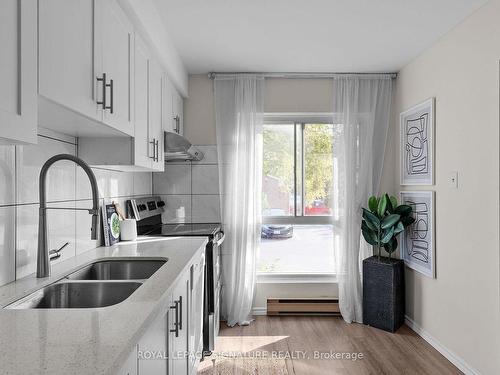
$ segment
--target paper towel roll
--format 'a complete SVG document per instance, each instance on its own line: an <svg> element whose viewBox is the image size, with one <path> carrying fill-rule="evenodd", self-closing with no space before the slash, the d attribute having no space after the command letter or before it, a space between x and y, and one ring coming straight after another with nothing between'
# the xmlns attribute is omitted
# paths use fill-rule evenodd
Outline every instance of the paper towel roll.
<svg viewBox="0 0 500 375"><path fill-rule="evenodd" d="M121 233L120 232L121 240L124 241L129 241L137 239L137 229L136 220L134 219L125 219L121 221L120 225L120 229Z"/></svg>

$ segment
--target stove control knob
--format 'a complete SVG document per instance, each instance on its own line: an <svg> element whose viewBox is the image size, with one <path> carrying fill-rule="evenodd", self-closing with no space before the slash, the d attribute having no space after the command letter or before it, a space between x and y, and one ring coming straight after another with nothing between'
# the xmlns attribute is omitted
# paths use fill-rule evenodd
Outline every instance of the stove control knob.
<svg viewBox="0 0 500 375"><path fill-rule="evenodd" d="M146 205L145 204L141 204L137 206L137 207L139 211L143 211L147 209Z"/></svg>
<svg viewBox="0 0 500 375"><path fill-rule="evenodd" d="M165 202L163 201L158 201L157 203L157 207L161 208L165 206Z"/></svg>

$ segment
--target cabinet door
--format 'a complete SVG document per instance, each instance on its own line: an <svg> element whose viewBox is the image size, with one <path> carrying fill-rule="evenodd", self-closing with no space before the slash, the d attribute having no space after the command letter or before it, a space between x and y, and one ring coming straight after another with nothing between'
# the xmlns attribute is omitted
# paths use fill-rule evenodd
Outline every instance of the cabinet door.
<svg viewBox="0 0 500 375"><path fill-rule="evenodd" d="M184 101L182 96L181 96L178 92L176 96L177 102L177 116L179 117L178 132L181 135L185 134L184 133L184 110L183 105Z"/></svg>
<svg viewBox="0 0 500 375"><path fill-rule="evenodd" d="M164 76L160 65L156 60L152 59L150 63L149 96L149 138L153 146L153 151L152 168L157 171L163 171L164 169L163 134L163 127L162 120L163 114L162 109L163 82Z"/></svg>
<svg viewBox="0 0 500 375"><path fill-rule="evenodd" d="M173 118L174 120L173 97L173 88L171 82L165 74L164 83L164 92L162 101L163 103L163 114L164 112L163 121L163 126L164 130L170 132L174 132L174 128L175 124Z"/></svg>
<svg viewBox="0 0 500 375"><path fill-rule="evenodd" d="M101 55L102 63L102 70L99 75L105 73L108 86L106 98L108 107L103 113L103 122L129 135L134 135L133 118L133 83L134 63L133 59L134 53L134 32L133 27L122 9L115 0L97 0L99 6L96 15L96 38L100 38L96 48Z"/></svg>
<svg viewBox="0 0 500 375"><path fill-rule="evenodd" d="M0 144L37 143L37 100L36 83L37 55L36 51L37 31L36 27L37 21L37 0L1 0L0 5L0 45L2 49L0 56Z"/></svg>
<svg viewBox="0 0 500 375"><path fill-rule="evenodd" d="M135 75L134 73L135 87L134 94L135 98L134 102L135 108L135 118L134 125L135 129L134 142L134 161L135 165L150 168L152 163L153 155L153 145L150 144L148 127L149 125L148 113L149 107L149 85L150 63L150 56L149 51L146 45L140 37L136 34L135 39Z"/></svg>
<svg viewBox="0 0 500 375"><path fill-rule="evenodd" d="M205 257L205 253L203 252L195 263L190 267L190 302L189 306L188 349L191 355L189 358L189 374L194 374L203 350L203 310Z"/></svg>
<svg viewBox="0 0 500 375"><path fill-rule="evenodd" d="M95 99L96 89L103 86L97 81L96 73L102 68L93 65L98 60L94 60L94 0L69 1L65 0L44 0L39 2L39 22L38 26L39 34L39 94L74 111L96 120L102 120L102 112Z"/></svg>
<svg viewBox="0 0 500 375"><path fill-rule="evenodd" d="M168 363L167 359L168 347L168 330L167 332L169 317L169 312L163 313L154 321L140 340L138 346L137 360L138 364L138 375L159 374L168 374L167 369Z"/></svg>
<svg viewBox="0 0 500 375"><path fill-rule="evenodd" d="M189 298L189 273L186 273L177 284L173 292L173 301L177 306L177 310L171 310L170 314L177 314L174 323L177 323L177 330L175 324L171 329L171 338L170 340L172 348L171 352L172 360L172 373L176 375L184 375L188 374L188 324Z"/></svg>
<svg viewBox="0 0 500 375"><path fill-rule="evenodd" d="M183 99L181 95L177 91L175 88L172 88L172 99L173 117L172 115L173 120L173 124L174 132L179 133L177 134L183 135Z"/></svg>

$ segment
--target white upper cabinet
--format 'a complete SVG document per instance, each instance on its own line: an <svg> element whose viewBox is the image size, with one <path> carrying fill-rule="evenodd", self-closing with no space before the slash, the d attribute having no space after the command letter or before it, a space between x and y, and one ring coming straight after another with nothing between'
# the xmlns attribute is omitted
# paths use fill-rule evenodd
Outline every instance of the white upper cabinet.
<svg viewBox="0 0 500 375"><path fill-rule="evenodd" d="M164 84L165 76L160 65L153 56L148 46L139 35L135 33L134 37L135 41L133 53L134 64L133 75L133 89L134 116L132 122L134 126L133 137L129 138L119 137L79 137L79 156L91 165L96 167L111 168L124 171L164 171L163 134L164 110L162 105L164 90Z"/></svg>
<svg viewBox="0 0 500 375"><path fill-rule="evenodd" d="M150 64L149 89L149 127L150 141L153 146L153 151L152 168L157 171L164 171L164 152L163 143L164 139L163 134L163 112L162 103L164 74L158 62L153 59Z"/></svg>
<svg viewBox="0 0 500 375"><path fill-rule="evenodd" d="M173 128L174 132L179 133L177 134L183 135L183 98L178 92L175 88L172 88L172 110L173 110L172 114Z"/></svg>
<svg viewBox="0 0 500 375"><path fill-rule="evenodd" d="M37 143L37 118L36 67L37 60L36 48L37 32L36 28L37 16L37 0L1 0L0 5L0 43L2 50L0 54L0 144Z"/></svg>
<svg viewBox="0 0 500 375"><path fill-rule="evenodd" d="M163 119L164 115L162 106L162 102L164 93L164 81L165 77L160 65L152 56L147 46L141 37L136 34L135 53L135 129L134 152L135 164L139 166L143 166L155 171L164 171L163 136Z"/></svg>
<svg viewBox="0 0 500 375"><path fill-rule="evenodd" d="M96 74L100 69L100 64L96 66L94 59L94 0L69 1L65 0L44 0L39 2L39 94L43 97L50 100L89 118L100 121L102 117L102 112L96 102Z"/></svg>
<svg viewBox="0 0 500 375"><path fill-rule="evenodd" d="M149 77L151 56L146 45L140 37L136 34L135 43L135 72L134 76L135 86L135 124L134 145L133 149L134 155L134 163L138 166L152 168L153 149L153 145L150 144L149 133Z"/></svg>
<svg viewBox="0 0 500 375"><path fill-rule="evenodd" d="M45 0L39 2L38 14L39 52L38 78L39 82L39 125L74 136L133 136L134 131L133 122L133 28L122 9L115 0Z"/></svg>
<svg viewBox="0 0 500 375"><path fill-rule="evenodd" d="M164 116L163 119L163 127L165 131L171 132L175 132L175 127L173 103L173 93L176 92L167 76L164 80L163 101L162 99Z"/></svg>
<svg viewBox="0 0 500 375"><path fill-rule="evenodd" d="M106 99L105 108L103 112L103 122L127 134L133 135L134 130L133 117L133 82L134 66L133 62L134 46L134 30L133 26L120 6L113 0L97 0L96 5L96 59L102 58L102 62L97 61L96 65L101 64L102 69L97 71L97 76L103 80L99 86ZM103 88L104 78L104 74L106 83Z"/></svg>

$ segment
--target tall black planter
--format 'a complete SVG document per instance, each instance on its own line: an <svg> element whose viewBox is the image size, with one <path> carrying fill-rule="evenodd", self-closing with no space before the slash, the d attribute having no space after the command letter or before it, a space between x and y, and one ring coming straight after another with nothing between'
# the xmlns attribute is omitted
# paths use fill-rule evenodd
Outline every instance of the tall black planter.
<svg viewBox="0 0 500 375"><path fill-rule="evenodd" d="M388 331L394 332L404 323L405 307L404 264L403 260L381 257L380 262L376 256L371 257L363 260L363 322L368 325Z"/></svg>

